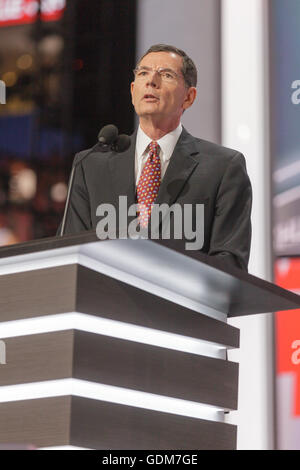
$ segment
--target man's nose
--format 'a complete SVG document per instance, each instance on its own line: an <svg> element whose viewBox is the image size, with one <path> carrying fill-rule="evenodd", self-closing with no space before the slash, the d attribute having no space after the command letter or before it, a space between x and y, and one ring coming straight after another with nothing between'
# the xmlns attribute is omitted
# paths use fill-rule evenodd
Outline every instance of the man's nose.
<svg viewBox="0 0 300 470"><path fill-rule="evenodd" d="M155 88L159 87L160 83L160 76L158 72L159 71L152 70L148 77L147 84L149 86L151 86Z"/></svg>

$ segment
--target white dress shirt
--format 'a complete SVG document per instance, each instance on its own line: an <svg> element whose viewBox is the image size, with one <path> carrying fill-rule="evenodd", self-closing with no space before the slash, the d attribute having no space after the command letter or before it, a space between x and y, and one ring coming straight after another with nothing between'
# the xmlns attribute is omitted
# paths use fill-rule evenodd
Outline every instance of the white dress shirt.
<svg viewBox="0 0 300 470"><path fill-rule="evenodd" d="M177 142L181 134L182 130L182 124L180 123L178 127L174 130L156 141L160 147L161 173L161 178L162 180L165 173L171 157ZM144 166L147 160L149 153L149 149L147 148L153 139L147 136L141 128L140 125L137 132L136 146L135 153L135 180L137 185Z"/></svg>

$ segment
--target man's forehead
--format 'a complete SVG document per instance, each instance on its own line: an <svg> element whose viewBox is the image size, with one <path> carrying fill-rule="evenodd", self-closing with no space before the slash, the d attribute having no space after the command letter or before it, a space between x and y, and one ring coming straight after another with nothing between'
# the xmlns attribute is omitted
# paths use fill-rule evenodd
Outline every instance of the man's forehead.
<svg viewBox="0 0 300 470"><path fill-rule="evenodd" d="M156 66L167 68L181 68L182 64L182 58L177 54L173 52L164 51L162 52L152 52L148 54L143 58L139 64L140 67L145 66L153 68L158 67Z"/></svg>

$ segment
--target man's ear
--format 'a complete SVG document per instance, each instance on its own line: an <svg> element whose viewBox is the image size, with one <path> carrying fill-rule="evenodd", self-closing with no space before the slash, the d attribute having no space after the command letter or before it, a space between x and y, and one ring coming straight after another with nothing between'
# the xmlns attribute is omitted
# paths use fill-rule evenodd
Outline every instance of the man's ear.
<svg viewBox="0 0 300 470"><path fill-rule="evenodd" d="M130 88L131 94L132 102L133 104L133 96L134 82L131 82Z"/></svg>
<svg viewBox="0 0 300 470"><path fill-rule="evenodd" d="M195 100L197 95L197 91L195 87L190 87L187 91L187 92L183 105L183 109L185 110L189 108L193 103Z"/></svg>

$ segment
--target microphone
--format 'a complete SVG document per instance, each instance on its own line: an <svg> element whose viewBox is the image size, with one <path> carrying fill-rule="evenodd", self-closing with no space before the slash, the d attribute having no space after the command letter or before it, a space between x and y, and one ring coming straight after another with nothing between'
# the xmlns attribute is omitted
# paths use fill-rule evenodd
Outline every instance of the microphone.
<svg viewBox="0 0 300 470"><path fill-rule="evenodd" d="M99 149L102 152L106 152L110 150L115 151L119 153L123 152L128 149L131 143L130 137L125 134L118 135L118 130L116 126L112 125L105 125L101 130L98 135L98 140L101 146Z"/></svg>
<svg viewBox="0 0 300 470"><path fill-rule="evenodd" d="M118 130L116 126L111 124L104 126L100 131L98 135L98 142L103 145L109 146L111 145L117 140L118 136Z"/></svg>
<svg viewBox="0 0 300 470"><path fill-rule="evenodd" d="M112 149L119 153L121 153L125 151L129 148L131 144L131 140L129 136L125 134L120 134L117 139L117 140L114 145L113 143Z"/></svg>
<svg viewBox="0 0 300 470"><path fill-rule="evenodd" d="M105 125L100 131L98 135L98 141L83 157L79 159L73 164L69 180L68 190L62 222L60 232L60 236L64 235L67 217L69 209L71 195L74 179L76 167L94 151L107 152L110 150L120 153L128 149L131 143L131 139L128 135L122 134L118 136L118 128L114 125Z"/></svg>

